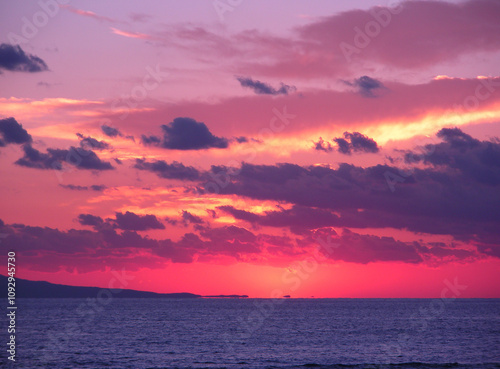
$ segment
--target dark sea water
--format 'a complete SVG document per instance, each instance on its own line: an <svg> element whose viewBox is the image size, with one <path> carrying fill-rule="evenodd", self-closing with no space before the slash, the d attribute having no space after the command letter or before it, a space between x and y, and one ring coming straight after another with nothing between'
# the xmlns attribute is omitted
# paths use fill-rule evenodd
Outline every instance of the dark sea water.
<svg viewBox="0 0 500 369"><path fill-rule="evenodd" d="M107 299L102 295L100 300L72 299L18 299L16 362L13 367L24 368L301 368L500 368L500 299L460 299L444 301L437 299L306 299L271 300L259 299L232 300L222 299ZM5 318L1 334L3 348L0 357L3 367L11 367L6 358L7 322Z"/></svg>

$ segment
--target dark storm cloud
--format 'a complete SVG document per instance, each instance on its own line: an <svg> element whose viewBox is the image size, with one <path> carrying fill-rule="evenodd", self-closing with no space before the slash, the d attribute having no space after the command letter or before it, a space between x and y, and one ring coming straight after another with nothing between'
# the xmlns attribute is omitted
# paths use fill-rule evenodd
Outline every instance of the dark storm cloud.
<svg viewBox="0 0 500 369"><path fill-rule="evenodd" d="M232 168L224 166L212 166L208 175L204 177L222 176L229 173L238 173L235 179L252 178L257 181L268 182L268 183L277 185L286 183L289 179L298 179L308 172L308 169L295 164L287 163L280 163L274 166L270 165L255 165L246 163L242 163L241 168Z"/></svg>
<svg viewBox="0 0 500 369"><path fill-rule="evenodd" d="M229 206L219 208L237 219L261 226L288 227L296 234L303 234L309 230L324 227L369 228L388 228L405 229L411 232L450 235L460 242L474 242L479 245L500 244L500 240L495 239L500 218L500 142L497 138L489 141L480 141L455 128L441 130L438 135L442 142L427 146L424 155L420 152L405 152L406 163L419 163L418 167L410 169L403 177L399 168L393 165L377 165L369 167L360 167L349 164L340 164L337 169L324 166L303 167L295 164L257 165L244 163L238 168L213 165L209 171L203 172L191 168L192 173L189 177L199 182L197 193L214 193L222 195L236 195L254 199L290 203L290 208L256 214ZM366 137L355 133L347 134L350 150L376 150L376 144ZM149 165L147 169L161 175L164 162L160 163L156 171ZM484 249L495 255L495 249L484 245ZM396 191L391 190L391 185L397 187ZM400 179L392 183L394 176ZM182 173L185 169L179 164Z"/></svg>
<svg viewBox="0 0 500 369"><path fill-rule="evenodd" d="M86 258L99 257L106 257L106 266L113 262L113 257L126 258L136 257L139 249L142 255L149 252L152 258L156 255L173 262L186 263L192 262L196 256L203 258L225 255L244 261L249 254L255 257L265 251L272 255L306 255L321 245L318 240L327 240L327 236L332 239L321 250L322 254L333 260L367 264L365 263L384 261L396 261L408 263L419 263L427 261L476 259L480 256L473 247L468 250L455 248L451 245L431 243L402 242L390 237L360 234L344 229L340 235L334 229L328 228L319 228L310 231L293 240L289 237L264 234L256 234L244 228L233 225L215 228L199 226L196 233L186 233L177 242L169 239L157 240L141 236L133 230L124 230L118 234L114 219L105 219L89 214L82 214L77 218L81 224L93 227L91 231L74 230L62 231L56 229L19 225L6 225L0 220L0 232L7 235L4 241L7 248L14 247L26 256L37 255L31 265L25 266L39 271L51 265L62 269L71 268L95 270L101 267L89 262ZM494 255L490 248L487 255ZM51 259L44 259L49 254ZM53 259L60 261L54 264Z"/></svg>
<svg viewBox="0 0 500 369"><path fill-rule="evenodd" d="M104 221L101 217L92 215L90 214L81 214L78 216L78 220L81 225L91 226L95 228L99 228L103 226L104 222Z"/></svg>
<svg viewBox="0 0 500 369"><path fill-rule="evenodd" d="M92 151L81 148L71 147L68 150L64 149L56 149L48 148L47 153L43 153L32 147L30 143L28 143L23 146L24 156L15 162L16 165L38 169L47 169L62 170L62 163L67 163L72 165L79 169L92 170L110 170L115 168L108 162L103 161Z"/></svg>
<svg viewBox="0 0 500 369"><path fill-rule="evenodd" d="M252 223L256 223L260 221L261 217L258 215L244 210L238 209L234 207L229 205L224 205L226 206L219 206L218 209L223 211L232 215L235 219L242 220Z"/></svg>
<svg viewBox="0 0 500 369"><path fill-rule="evenodd" d="M437 137L442 138L446 142L454 149L465 150L474 148L480 145L481 142L478 140L473 138L469 135L460 130L460 129L456 127L454 128L443 128L437 133Z"/></svg>
<svg viewBox="0 0 500 369"><path fill-rule="evenodd" d="M442 242L431 242L426 245L419 244L418 250L425 258L429 258L431 262L436 261L451 261L456 260L467 261L471 261L477 258L477 252L470 250L453 248L446 244ZM487 255L488 253L481 250L481 246L477 249L482 253ZM500 258L500 255L496 256Z"/></svg>
<svg viewBox="0 0 500 369"><path fill-rule="evenodd" d="M182 211L182 215L181 216L184 222L190 224L188 223L198 224L202 224L203 222L202 218L198 216L194 215L187 211Z"/></svg>
<svg viewBox="0 0 500 369"><path fill-rule="evenodd" d="M262 247L259 241L259 237L244 228L233 226L224 226L226 227L214 228L209 228L200 232L200 236L209 240L202 245L206 248L206 253L211 255L224 254L238 258L245 254L255 254L260 252Z"/></svg>
<svg viewBox="0 0 500 369"><path fill-rule="evenodd" d="M399 241L391 237L361 234L345 229L339 234L332 229L328 228L321 228L311 232L309 236L305 237L300 243L314 243L318 244L318 240L324 240L331 239L328 243L320 243L321 247L319 248L324 256L337 261L351 262L365 264L375 262L403 262L413 264L421 263L429 260L424 259L418 250L426 247L416 242L405 242Z"/></svg>
<svg viewBox="0 0 500 369"><path fill-rule="evenodd" d="M307 234L310 230L325 227L369 228L382 228L386 227L399 228L406 228L405 221L400 221L395 217L383 211L365 210L361 211L349 209L338 210L334 210L322 208L293 205L292 208L269 211L260 214L256 214L229 206L221 206L218 209L230 214L236 219L246 221L255 225L281 228L286 227L290 228L291 232L300 235Z"/></svg>
<svg viewBox="0 0 500 369"><path fill-rule="evenodd" d="M36 149L34 149L30 144L26 144L23 146L24 156L16 161L15 164L26 167L40 169L53 169L60 170L62 169L61 160L55 155L48 151L48 153L42 153Z"/></svg>
<svg viewBox="0 0 500 369"><path fill-rule="evenodd" d="M31 72L29 73L49 70L46 64L41 58L31 54L27 54L17 45L13 45L2 43L0 46L0 75L2 69L10 71Z"/></svg>
<svg viewBox="0 0 500 369"><path fill-rule="evenodd" d="M4 146L11 143L18 144L28 143L32 142L32 137L28 133L13 117L8 117L10 118L0 119L0 146Z"/></svg>
<svg viewBox="0 0 500 369"><path fill-rule="evenodd" d="M161 142L162 141L160 137L155 136L151 135L152 136L141 135L141 141L142 141L144 145L159 145Z"/></svg>
<svg viewBox="0 0 500 369"><path fill-rule="evenodd" d="M17 225L6 226L1 230L9 235L2 241L2 246L24 252L28 251L35 252L43 250L45 252L55 252L61 254L72 255L84 252L88 248L96 244L96 236L94 232L82 230L70 230L66 232L60 232L59 230L46 227L36 227L15 224Z"/></svg>
<svg viewBox="0 0 500 369"><path fill-rule="evenodd" d="M202 218L191 213L187 211L183 210L181 214L180 219L175 219L167 217L165 219L168 223L174 226L181 225L185 227L187 227L191 224L195 225L195 229L199 228L201 224L205 224Z"/></svg>
<svg viewBox="0 0 500 369"><path fill-rule="evenodd" d="M234 139L239 143L247 143L249 141L247 137L241 136L239 137L235 137Z"/></svg>
<svg viewBox="0 0 500 369"><path fill-rule="evenodd" d="M104 191L107 187L108 186L102 185L91 185L89 188L90 190L95 191Z"/></svg>
<svg viewBox="0 0 500 369"><path fill-rule="evenodd" d="M136 159L136 163L133 168L149 171L157 174L160 178L172 179L187 180L194 181L200 179L200 172L193 167L184 165L175 161L171 165L162 160L152 162L148 162L143 159Z"/></svg>
<svg viewBox="0 0 500 369"><path fill-rule="evenodd" d="M205 230L200 233L202 237L208 238L215 242L223 242L227 240L236 239L242 242L254 242L257 237L253 233L249 231L244 228L233 226L229 226L218 228L210 228Z"/></svg>
<svg viewBox="0 0 500 369"><path fill-rule="evenodd" d="M335 138L332 140L338 144L338 150L340 153L349 155L353 152L378 153L379 149L377 143L372 139L358 132L344 132L344 138Z"/></svg>
<svg viewBox="0 0 500 369"><path fill-rule="evenodd" d="M191 262L195 251L178 246L170 240L156 240L141 236L134 231L125 230L120 233L109 227L103 226L104 222L102 218L87 214L81 214L78 219L82 224L94 226L95 230L79 230L71 229L66 231L45 227L32 227L19 224L13 225L0 225L0 231L8 236L1 241L3 246L23 253L26 268L41 271L56 271L60 270L88 272L98 270L103 270L107 267L114 267L118 269L128 266L133 270L142 264L151 267L161 267L166 259L175 262ZM162 247L167 243L172 245L168 248ZM160 254L160 249L163 260L155 256ZM144 256L144 252L149 252L150 256ZM143 250L139 255L138 250Z"/></svg>
<svg viewBox="0 0 500 369"><path fill-rule="evenodd" d="M343 228L340 235L333 228L321 228L311 231L308 235L297 241L299 245L316 245L317 251L321 252L321 257L326 257L333 260L365 264L375 262L403 262L412 264L421 263L432 265L453 261L473 261L482 257L475 248L464 249L455 247L455 245L442 243L403 242L390 237L365 234L360 234Z"/></svg>
<svg viewBox="0 0 500 369"><path fill-rule="evenodd" d="M102 125L101 128L102 132L106 135L110 137L115 137L119 136L121 137L123 136L121 132L117 129L109 126L107 125Z"/></svg>
<svg viewBox="0 0 500 369"><path fill-rule="evenodd" d="M401 261L409 263L450 260L465 260L490 256L500 258L500 238L497 231L500 220L500 142L496 139L485 141L478 140L456 128L440 130L437 135L441 142L426 146L425 154L416 150L404 153L407 163L419 163L397 185L397 191L391 192L386 173L401 173L396 166L382 165L363 167L341 163L338 168L322 166L302 166L286 163L271 165L258 165L243 163L240 168L216 166L205 172L177 163L135 161L138 169L151 171L164 178L188 179L202 182L220 179L216 194L241 196L258 200L268 200L289 205L257 214L228 205L219 207L218 211L230 214L236 219L256 225L253 229L264 227L289 228L305 246L313 244L309 239L316 230L330 228L394 228L412 232L453 236L454 242L446 245L401 242L391 237L358 234L346 230L335 239L340 245L334 251L332 259L363 263L378 261ZM126 245L139 245L150 250L155 255L167 258L171 257L180 262L190 262L195 255L205 256L227 255L237 258L262 252L270 241L270 236L255 234L242 227L211 228L201 218L184 211L176 224L189 221L195 225L193 233L188 233L179 241L164 240L156 241L142 237L134 231L151 229L149 221L139 220L142 215L117 213L115 219L105 219L88 215L78 217L81 224L90 225L98 235L81 237L95 237L108 248L118 246L118 240ZM290 248L284 240L272 249L277 253ZM119 234L119 227L126 231Z"/></svg>
<svg viewBox="0 0 500 369"><path fill-rule="evenodd" d="M332 145L328 142L325 141L320 137L318 141L319 142L313 142L314 144L314 149L318 151L322 151L329 152L333 151L333 149Z"/></svg>
<svg viewBox="0 0 500 369"><path fill-rule="evenodd" d="M396 240L392 237L381 237L373 235L362 235L351 231L347 229L343 229L341 236L333 239L337 247L330 249L329 258L336 260L365 264L373 262L393 262L397 261L414 264L424 262L423 258L417 251L419 244L402 242Z"/></svg>
<svg viewBox="0 0 500 369"><path fill-rule="evenodd" d="M90 190L100 192L104 191L107 187L103 185L96 185L86 186L74 185L70 184L66 185L60 184L59 186L66 189L78 191L86 191Z"/></svg>
<svg viewBox="0 0 500 369"><path fill-rule="evenodd" d="M350 155L351 153L351 148L349 143L346 139L342 138L334 138L333 140L337 145L337 149L339 153Z"/></svg>
<svg viewBox="0 0 500 369"><path fill-rule="evenodd" d="M372 235L359 235L344 228L342 236L335 236L331 241L336 245L334 252L329 255L330 258L349 262L364 263L380 261L401 261L411 263L426 261L438 262L448 260L464 260L470 258L478 258L477 250L465 250L455 248L452 244L448 245L444 244L439 245L425 244L410 242L401 242L391 237L383 237ZM300 236L299 243L310 244L319 243L315 239L325 232L336 235L332 227L339 228L349 227L356 228L382 228L386 226L383 221L377 221L377 214L370 213L366 216L357 211L349 213L345 211L338 215L329 210L298 206L294 206L290 209L277 211L268 211L263 214L256 214L236 209L231 206L222 206L218 209L230 214L236 219L247 221L253 224L278 228L289 227L292 232Z"/></svg>
<svg viewBox="0 0 500 369"><path fill-rule="evenodd" d="M305 234L311 229L336 226L340 226L339 217L332 212L324 209L318 209L300 206L294 206L289 210L282 209L278 211L266 211L263 215L259 215L246 211L237 209L230 205L218 207L218 209L230 214L236 219L243 220L257 225L284 228L289 227L292 232L296 234Z"/></svg>
<svg viewBox="0 0 500 369"><path fill-rule="evenodd" d="M500 144L498 140L479 141L456 129L440 131L439 136L444 142L428 146L425 154L409 152L406 156L407 161L420 163L419 168L414 168L402 177L399 168L387 165L378 165L364 168L342 163L337 169L319 166L302 167L294 164L256 165L245 163L239 168L213 167L210 171L215 178L224 178L225 173L239 173L217 187L216 194L235 195L261 200L282 201L293 205L290 209L256 214L227 206L220 209L241 220L260 225L286 227L299 234L311 229L327 226L354 228L395 228L424 233L452 235L457 241L488 245L495 244L494 250L500 247L500 240L494 241L500 219ZM396 192L391 191L388 174L399 176ZM492 249L485 246L484 250Z"/></svg>
<svg viewBox="0 0 500 369"><path fill-rule="evenodd" d="M355 87L358 93L365 97L374 97L377 95L373 92L384 87L381 82L368 76L363 76L352 81L353 82L348 81L344 81L344 83L350 86Z"/></svg>
<svg viewBox="0 0 500 369"><path fill-rule="evenodd" d="M425 153L407 152L404 159L408 163L422 162L431 165L437 168L446 167L455 170L461 174L461 182L468 182L473 180L485 185L496 186L500 185L500 141L496 140L492 141L480 141L463 132L457 128L444 128L437 133L437 136L445 141L438 144L428 145L425 148Z"/></svg>
<svg viewBox="0 0 500 369"><path fill-rule="evenodd" d="M155 215L138 215L128 211L124 213L118 212L115 213L115 218L108 218L104 220L100 217L89 214L79 214L78 220L80 224L94 227L96 230L109 229L120 229L126 231L143 231L153 229L164 229L165 227L157 218Z"/></svg>
<svg viewBox="0 0 500 369"><path fill-rule="evenodd" d="M138 215L134 213L128 211L124 213L118 212L115 214L116 219L110 221L116 224L117 228L124 230L138 231L142 231L152 229L164 229L165 227L156 217L155 215Z"/></svg>
<svg viewBox="0 0 500 369"><path fill-rule="evenodd" d="M376 153L379 152L379 148L376 142L372 139L358 132L344 132L344 137L334 138L333 140L337 145L337 151L343 154L350 155L354 152ZM330 152L334 149L331 143L323 140L321 136L317 142L313 142L315 150L319 151Z"/></svg>
<svg viewBox="0 0 500 369"><path fill-rule="evenodd" d="M192 249L187 249L179 246L174 242L168 239L166 240L162 240L158 242L158 246L152 249L152 253L162 258L169 259L173 262L180 263L189 263L193 262L193 257L196 251Z"/></svg>
<svg viewBox="0 0 500 369"><path fill-rule="evenodd" d="M204 228L200 234L186 233L178 242L168 239L158 240L143 236L132 230L122 230L120 234L111 224L122 217L117 213L116 220L104 220L100 217L89 214L82 214L77 218L81 225L93 226L94 230L79 230L71 229L66 231L45 227L33 227L20 224L6 225L0 219L0 232L7 236L1 240L3 247L16 250L24 255L25 267L32 270L47 271L65 270L70 271L86 271L101 270L112 265L130 265L131 258L138 263L133 268L140 266L146 257L148 266L160 267L165 260L181 263L191 263L195 255L206 257L216 257L220 255L227 255L239 259L248 254L255 254L262 251L262 246L265 242L279 244L281 238L265 235L255 235L243 228L233 226L217 228ZM142 228L149 228L151 224L150 218L145 225L141 216Z"/></svg>
<svg viewBox="0 0 500 369"><path fill-rule="evenodd" d="M98 140L89 136L87 137L86 137L80 133L75 134L77 135L77 136L80 140L80 145L83 149L96 150L101 150L108 149L111 147L110 146L107 142Z"/></svg>
<svg viewBox="0 0 500 369"><path fill-rule="evenodd" d="M158 145L166 149L183 150L197 150L213 148L227 148L229 144L229 140L225 138L214 136L203 122L198 122L191 118L177 117L171 123L161 126L163 133L163 139L155 136L142 136L142 140L145 145Z"/></svg>
<svg viewBox="0 0 500 369"><path fill-rule="evenodd" d="M201 231L199 235L194 233L186 233L178 242L164 242L164 247L172 254L171 248L175 248L183 250L189 250L193 253L203 257L215 257L221 255L230 256L240 260L248 254L259 254L262 250L263 241L268 235L256 235L246 229L234 226L227 226L218 228L206 228ZM161 255L161 246L158 254Z"/></svg>
<svg viewBox="0 0 500 369"><path fill-rule="evenodd" d="M253 80L252 78L240 77L236 77L242 87L247 87L253 90L257 94L280 95L287 95L292 92L296 91L296 86L291 86L281 83L280 88L277 89L266 83L262 82L258 80Z"/></svg>

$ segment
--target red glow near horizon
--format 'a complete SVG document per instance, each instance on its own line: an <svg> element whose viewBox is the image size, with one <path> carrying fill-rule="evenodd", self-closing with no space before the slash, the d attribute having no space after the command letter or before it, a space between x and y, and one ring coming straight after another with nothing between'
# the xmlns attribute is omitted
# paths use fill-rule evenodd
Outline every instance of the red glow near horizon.
<svg viewBox="0 0 500 369"><path fill-rule="evenodd" d="M498 296L500 287L491 285L491 278L499 276L500 262L495 260L477 262L465 265L451 264L438 268L423 266L410 266L399 263L384 263L364 265L345 263L309 265L299 273L291 274L288 267L277 267L242 264L225 265L199 264L187 266L173 264L164 269L142 269L138 271L125 271L125 275L131 279L122 288L165 293L188 292L203 295L248 295L252 298L272 298L275 294L290 295L295 298L439 298L449 284L458 284L461 298L493 298ZM33 280L46 280L54 283L78 286L96 286L107 289L114 275L111 271L80 274L70 273L46 273L25 271L18 277ZM373 275L380 276L374 281Z"/></svg>

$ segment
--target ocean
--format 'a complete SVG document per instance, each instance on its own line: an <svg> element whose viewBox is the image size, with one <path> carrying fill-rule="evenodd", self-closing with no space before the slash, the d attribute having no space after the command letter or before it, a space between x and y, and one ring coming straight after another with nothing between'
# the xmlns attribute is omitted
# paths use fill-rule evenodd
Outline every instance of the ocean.
<svg viewBox="0 0 500 369"><path fill-rule="evenodd" d="M12 367L20 368L323 368L500 368L500 299L279 299L132 299L101 296L99 299L18 299L16 315L16 361ZM0 358L3 367L10 367L8 355L5 343ZM2 329L1 338L8 342L6 329Z"/></svg>

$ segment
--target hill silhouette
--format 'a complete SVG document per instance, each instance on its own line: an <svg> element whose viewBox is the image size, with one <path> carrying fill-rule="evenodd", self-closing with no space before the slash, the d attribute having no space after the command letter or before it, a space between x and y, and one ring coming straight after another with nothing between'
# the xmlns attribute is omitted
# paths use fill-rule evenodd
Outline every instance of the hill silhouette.
<svg viewBox="0 0 500 369"><path fill-rule="evenodd" d="M55 284L43 281L33 281L15 278L16 298L95 298L102 288L96 287L86 287ZM108 289L113 293L113 297L120 298L200 298L203 296L190 293L159 293L126 289L121 290L115 289ZM0 275L0 297L7 298L7 287L8 277Z"/></svg>

